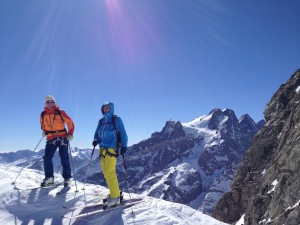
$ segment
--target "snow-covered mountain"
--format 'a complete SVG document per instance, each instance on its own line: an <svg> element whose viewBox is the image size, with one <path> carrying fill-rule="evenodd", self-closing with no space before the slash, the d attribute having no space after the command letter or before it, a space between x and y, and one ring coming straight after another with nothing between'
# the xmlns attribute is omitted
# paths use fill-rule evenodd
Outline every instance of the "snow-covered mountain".
<svg viewBox="0 0 300 225"><path fill-rule="evenodd" d="M126 159L127 170L130 188L137 193L188 205L210 215L218 201L224 193L229 191L235 170L244 153L248 148L254 135L263 125L262 121L256 124L249 115L245 114L238 119L233 111L229 109L217 109L212 110L208 115L201 116L188 123L181 123L177 121L167 121L161 132L154 132L150 138L130 147ZM77 180L84 182L88 170L88 183L105 185L98 158L98 150L95 150L92 163L87 167L92 153L92 149L83 149L73 148L72 153L72 160ZM43 150L32 154L25 150L14 153L0 154L0 163L9 163L16 166L23 166L28 158L27 168L43 170ZM127 189L127 183L124 176L123 159L119 156L118 163L118 174L120 185L123 190ZM54 162L56 172L61 171L58 154L55 155Z"/></svg>
<svg viewBox="0 0 300 225"><path fill-rule="evenodd" d="M217 108L213 110L207 115L199 117L188 123L181 123L178 121L168 121L161 132L156 132L152 134L151 138L132 146L127 159L129 179L131 184L135 184L134 187L136 192L145 194L159 198L188 205L209 214L211 213L217 202L223 194L229 190L233 175L244 153L248 148L253 137L261 127L261 122L257 125L248 114L244 115L239 119L236 118L234 111L228 109L222 110Z"/></svg>
<svg viewBox="0 0 300 225"><path fill-rule="evenodd" d="M77 182L73 182L69 191L63 195L56 195L63 188L59 186L55 188L39 189L30 189L39 185L39 180L43 178L42 172L25 168L16 181L15 185L11 184L15 179L21 168L6 164L0 164L0 174L1 178L0 185L0 194L1 198L0 207L0 224L11 225L27 225L31 224L40 225L91 225L95 224L108 225L132 224L139 225L174 225L172 224L187 225L201 224L210 225L227 225L187 206L141 195L131 194L131 199L144 197L144 201L137 204L131 207L126 207L78 219L71 219L64 218L61 216L68 216L91 212L99 207L95 207L72 209L66 209L62 206L83 206L90 203L95 203L107 196L108 190L98 185L86 184L84 192L82 189L83 183ZM129 199L128 193L124 193L124 198Z"/></svg>

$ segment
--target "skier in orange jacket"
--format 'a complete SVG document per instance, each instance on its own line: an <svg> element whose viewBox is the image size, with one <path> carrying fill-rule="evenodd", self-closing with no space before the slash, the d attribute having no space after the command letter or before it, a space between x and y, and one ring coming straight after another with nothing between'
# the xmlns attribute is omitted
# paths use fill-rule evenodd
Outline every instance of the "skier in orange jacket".
<svg viewBox="0 0 300 225"><path fill-rule="evenodd" d="M64 179L64 185L67 186L69 185L71 176L71 170L70 166L68 149L69 143L73 138L74 124L71 118L67 115L65 111L59 109L59 106L56 105L55 98L49 95L45 97L45 105L44 110L41 114L40 119L41 128L43 131L42 135L46 136L47 140L45 149L44 160L44 169L45 177L40 186L49 186L54 184L53 168L53 164L52 159L57 148L59 148L59 153L61 160L61 164L63 168L62 175ZM66 130L65 125L66 123L68 127L68 130Z"/></svg>

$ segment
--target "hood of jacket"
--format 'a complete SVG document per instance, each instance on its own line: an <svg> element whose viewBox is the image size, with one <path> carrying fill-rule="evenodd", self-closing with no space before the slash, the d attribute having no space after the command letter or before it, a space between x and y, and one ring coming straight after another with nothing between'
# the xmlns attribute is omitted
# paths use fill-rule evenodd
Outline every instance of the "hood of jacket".
<svg viewBox="0 0 300 225"><path fill-rule="evenodd" d="M114 104L111 102L104 102L101 107L101 111L103 115L103 117L108 118L112 118L112 117L114 113ZM108 113L104 114L103 109L103 108L105 105L109 105L110 107L110 111Z"/></svg>

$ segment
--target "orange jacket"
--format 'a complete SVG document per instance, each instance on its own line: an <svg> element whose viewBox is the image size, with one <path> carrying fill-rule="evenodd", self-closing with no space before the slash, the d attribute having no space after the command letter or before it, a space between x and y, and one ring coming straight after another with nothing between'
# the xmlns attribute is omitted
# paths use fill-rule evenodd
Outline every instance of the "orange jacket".
<svg viewBox="0 0 300 225"><path fill-rule="evenodd" d="M46 106L45 109L44 107L45 111L43 118L42 117L42 112L40 118L41 129L46 132L47 136L47 140L49 140L53 139L57 137L65 137L68 135L73 135L74 129L74 124L71 118L67 115L65 111L61 110L60 111L61 116L56 113L55 115L55 110L59 110L59 106L56 106L49 110ZM65 123L66 123L68 127L68 131L64 130L65 128Z"/></svg>

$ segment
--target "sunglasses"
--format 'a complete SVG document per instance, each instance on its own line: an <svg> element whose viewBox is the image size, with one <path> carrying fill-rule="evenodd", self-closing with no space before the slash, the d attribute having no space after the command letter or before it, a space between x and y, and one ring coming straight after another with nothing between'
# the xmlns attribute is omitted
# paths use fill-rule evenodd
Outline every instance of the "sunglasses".
<svg viewBox="0 0 300 225"><path fill-rule="evenodd" d="M47 104L56 103L53 101L46 101Z"/></svg>

